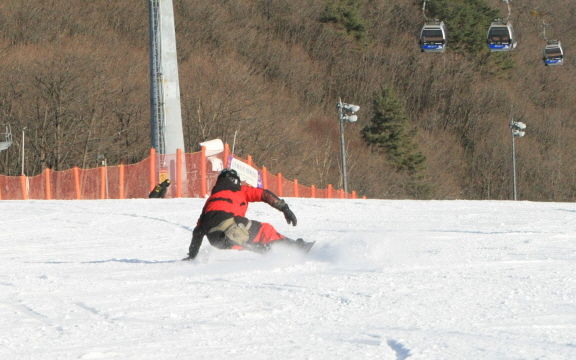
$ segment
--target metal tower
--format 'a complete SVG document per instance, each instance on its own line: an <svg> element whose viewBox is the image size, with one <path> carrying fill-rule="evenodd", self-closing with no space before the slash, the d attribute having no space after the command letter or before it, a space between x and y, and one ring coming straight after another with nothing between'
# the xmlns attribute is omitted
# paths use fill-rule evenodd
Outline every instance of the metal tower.
<svg viewBox="0 0 576 360"><path fill-rule="evenodd" d="M149 0L150 74L151 135L152 146L160 154L175 154L178 148L185 151L182 125L176 44L174 14L172 0Z"/></svg>

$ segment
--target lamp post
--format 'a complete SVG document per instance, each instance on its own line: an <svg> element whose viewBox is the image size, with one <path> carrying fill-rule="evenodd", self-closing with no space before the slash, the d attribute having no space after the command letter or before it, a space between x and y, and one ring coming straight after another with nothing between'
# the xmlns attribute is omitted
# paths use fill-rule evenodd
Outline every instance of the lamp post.
<svg viewBox="0 0 576 360"><path fill-rule="evenodd" d="M517 192L516 171L516 166L515 143L515 137L521 137L525 136L526 123L521 122L517 122L512 120L510 124L511 131L512 137L512 151L513 173L513 199L517 201Z"/></svg>
<svg viewBox="0 0 576 360"><path fill-rule="evenodd" d="M22 130L22 139L21 166L21 175L24 176L25 174L25 135L26 127L23 127Z"/></svg>
<svg viewBox="0 0 576 360"><path fill-rule="evenodd" d="M356 105L344 103L343 104L340 98L337 105L339 118L340 136L341 158L343 184L345 193L348 193L348 183L346 163L345 145L344 134L344 122L348 122L352 123L357 121L357 116L354 114L359 111L360 107Z"/></svg>
<svg viewBox="0 0 576 360"><path fill-rule="evenodd" d="M98 154L97 157L97 161L101 163L104 173L105 193L105 197L108 198L109 191L108 178L107 159L105 155L103 154Z"/></svg>

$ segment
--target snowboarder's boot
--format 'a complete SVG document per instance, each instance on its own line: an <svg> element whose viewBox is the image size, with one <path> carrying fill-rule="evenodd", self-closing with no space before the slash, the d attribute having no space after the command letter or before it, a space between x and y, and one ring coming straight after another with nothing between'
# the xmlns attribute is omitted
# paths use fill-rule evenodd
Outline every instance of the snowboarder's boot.
<svg viewBox="0 0 576 360"><path fill-rule="evenodd" d="M315 242L307 242L300 238L296 239L298 240L294 240L287 238L285 238L274 242L273 244L284 244L297 249L306 253L310 251Z"/></svg>

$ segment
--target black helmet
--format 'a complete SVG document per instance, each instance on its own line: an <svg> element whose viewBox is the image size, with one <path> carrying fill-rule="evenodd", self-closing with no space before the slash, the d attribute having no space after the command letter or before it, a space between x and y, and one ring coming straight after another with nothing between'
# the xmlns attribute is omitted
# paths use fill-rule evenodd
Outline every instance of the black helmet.
<svg viewBox="0 0 576 360"><path fill-rule="evenodd" d="M222 179L226 178L230 180L233 183L239 186L241 181L236 171L232 169L225 169L220 172L218 179Z"/></svg>

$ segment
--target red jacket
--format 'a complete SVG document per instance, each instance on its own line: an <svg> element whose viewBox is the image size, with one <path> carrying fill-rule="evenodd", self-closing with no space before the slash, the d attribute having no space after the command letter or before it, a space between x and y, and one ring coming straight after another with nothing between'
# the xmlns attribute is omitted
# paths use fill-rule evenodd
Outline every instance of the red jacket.
<svg viewBox="0 0 576 360"><path fill-rule="evenodd" d="M285 206L285 202L269 191L247 185L232 185L228 183L224 179L216 184L210 196L207 200L205 204L197 224L197 229L203 231L203 233L208 233L210 229L218 225L223 221L233 217L245 217L249 202L265 202L280 211Z"/></svg>
<svg viewBox="0 0 576 360"><path fill-rule="evenodd" d="M263 201L264 190L245 185L241 186L239 191L227 190L223 190L212 194L207 200L203 210L203 214L214 211L221 211L229 213L235 216L240 216L244 217L247 211L249 201L250 202L258 202Z"/></svg>

